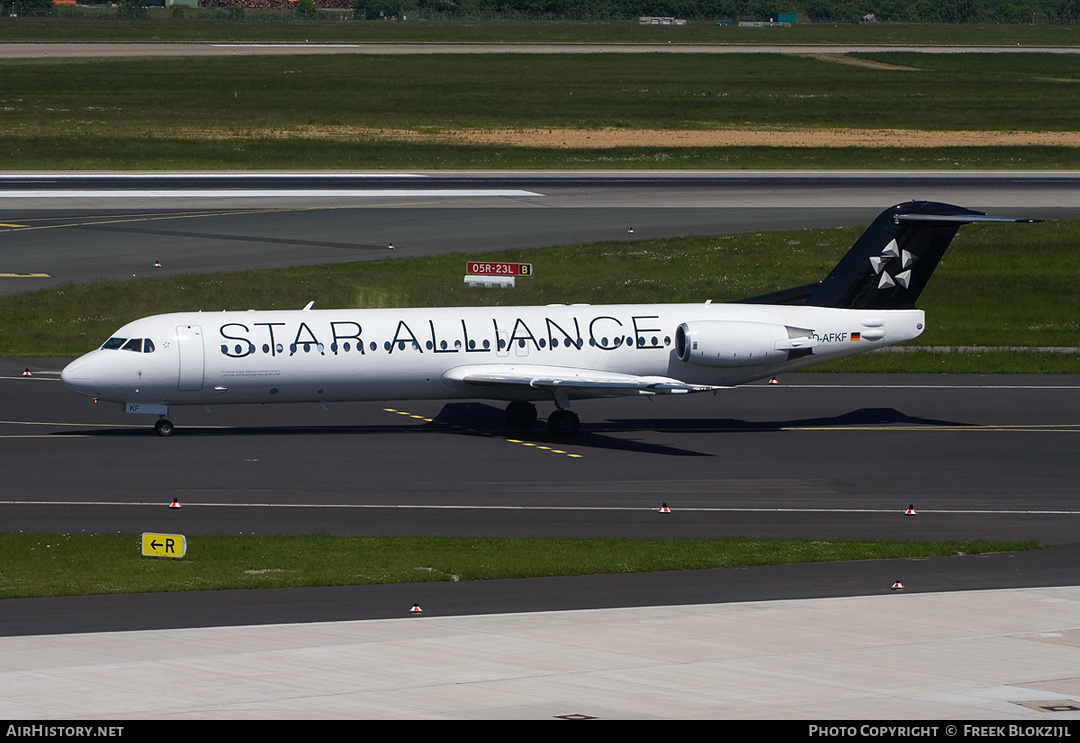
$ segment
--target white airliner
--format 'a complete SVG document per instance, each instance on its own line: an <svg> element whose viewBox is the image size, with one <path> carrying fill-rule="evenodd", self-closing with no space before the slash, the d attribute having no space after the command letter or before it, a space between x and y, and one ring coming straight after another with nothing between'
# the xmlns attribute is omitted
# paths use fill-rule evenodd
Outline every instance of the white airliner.
<svg viewBox="0 0 1080 743"><path fill-rule="evenodd" d="M170 406L226 404L470 398L508 401L507 418L512 427L531 427L538 417L533 400L555 403L547 425L555 436L574 436L581 424L569 401L589 398L709 392L916 338L924 330L924 313L913 305L960 225L973 222L1030 222L1035 220L996 217L937 202L908 202L883 211L824 281L726 304L562 305L532 307L367 309L256 311L163 314L136 320L119 329L103 346L73 361L61 373L64 384L83 395L124 404L126 412L159 415L154 430L165 437L174 431L166 417Z"/></svg>

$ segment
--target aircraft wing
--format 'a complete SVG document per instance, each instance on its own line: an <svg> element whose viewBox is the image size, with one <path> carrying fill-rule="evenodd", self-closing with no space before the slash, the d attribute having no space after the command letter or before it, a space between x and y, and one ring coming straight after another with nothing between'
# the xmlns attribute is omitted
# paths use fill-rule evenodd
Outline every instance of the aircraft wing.
<svg viewBox="0 0 1080 743"><path fill-rule="evenodd" d="M500 397L524 393L561 392L569 396L595 397L628 396L638 394L655 395L715 391L725 387L689 384L676 379L659 376L640 376L580 368L536 365L503 364L499 365L465 366L450 369L442 375L444 381L460 389L477 393L498 391Z"/></svg>

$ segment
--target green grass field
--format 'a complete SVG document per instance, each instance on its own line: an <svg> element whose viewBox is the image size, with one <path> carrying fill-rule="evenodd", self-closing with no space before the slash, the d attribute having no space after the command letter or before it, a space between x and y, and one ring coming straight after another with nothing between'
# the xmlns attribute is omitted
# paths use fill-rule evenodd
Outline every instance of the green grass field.
<svg viewBox="0 0 1080 743"><path fill-rule="evenodd" d="M736 539L697 540L509 539L484 538L292 536L288 537L224 536L190 537L185 559L142 557L139 535L0 534L0 598L118 593L441 581L638 572L852 560L980 554L1038 549L1038 542L944 542L930 543Z"/></svg>
<svg viewBox="0 0 1080 743"><path fill-rule="evenodd" d="M783 129L832 127L994 131L1073 131L1080 112L1080 55L1016 54L925 55L894 53L865 56L916 70L871 69L789 55L420 55L6 60L0 103L0 151L6 169L376 168L777 168L1080 168L1080 147L1023 146L914 148L636 147L585 149L398 142L380 139L371 129L410 129L431 134L464 129L595 128L701 130L732 128L775 128L777 145L784 143Z"/></svg>
<svg viewBox="0 0 1080 743"><path fill-rule="evenodd" d="M773 126L827 126L999 130L1072 130L1080 96L1080 55L1002 54L937 55L890 53L863 56L914 70L871 69L790 55L368 55L110 60L106 68L97 60L23 60L6 62L4 96L10 100L4 126L18 129L42 120L77 125L81 115L122 134L177 125L176 113L196 110L193 126L234 130L302 124L448 128L515 126L627 127L692 129L753 124ZM23 105L10 105L12 97L23 97Z"/></svg>
<svg viewBox="0 0 1080 743"><path fill-rule="evenodd" d="M561 54L557 55L335 55L327 56L5 60L2 131L9 136L96 134L121 138L144 137L249 135L262 130L287 131L295 127L415 128L430 131L470 128L601 127L668 129L702 129L749 126L1068 131L1075 130L1080 101L1080 55L1012 54L933 54L890 53L863 56L914 70L871 69L792 55Z"/></svg>

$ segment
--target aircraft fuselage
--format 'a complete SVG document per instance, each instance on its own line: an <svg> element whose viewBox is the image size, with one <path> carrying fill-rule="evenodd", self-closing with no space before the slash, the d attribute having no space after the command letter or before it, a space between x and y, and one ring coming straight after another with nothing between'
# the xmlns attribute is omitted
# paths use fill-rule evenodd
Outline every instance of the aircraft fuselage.
<svg viewBox="0 0 1080 743"><path fill-rule="evenodd" d="M63 372L66 385L85 395L126 404L157 405L473 398L512 400L552 399L551 391L528 388L476 388L457 379L454 370L534 368L576 370L676 379L695 385L731 386L914 338L922 332L925 317L921 310L865 310L737 304L675 304L671 305L542 306L532 307L305 310L167 314L144 318L125 325L106 346L80 357ZM569 398L599 397L607 394L574 389Z"/></svg>

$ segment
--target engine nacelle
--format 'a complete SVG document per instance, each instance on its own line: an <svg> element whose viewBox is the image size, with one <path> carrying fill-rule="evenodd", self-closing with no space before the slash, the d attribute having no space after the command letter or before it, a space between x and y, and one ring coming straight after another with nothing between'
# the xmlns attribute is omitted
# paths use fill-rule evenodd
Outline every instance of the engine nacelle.
<svg viewBox="0 0 1080 743"><path fill-rule="evenodd" d="M816 343L809 330L788 327L774 324L744 321L694 321L680 324L676 330L675 343L676 354L682 361L693 364L718 367L732 367L753 366L777 363L809 354Z"/></svg>

